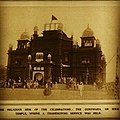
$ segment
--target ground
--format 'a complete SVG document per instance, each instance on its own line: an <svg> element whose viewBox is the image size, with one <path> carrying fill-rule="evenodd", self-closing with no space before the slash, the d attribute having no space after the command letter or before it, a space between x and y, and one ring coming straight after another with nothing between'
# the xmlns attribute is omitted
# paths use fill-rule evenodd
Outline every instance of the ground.
<svg viewBox="0 0 120 120"><path fill-rule="evenodd" d="M79 90L75 89L75 91L73 88L69 89L66 89L64 85L59 85L58 88L55 88L51 90L51 94L49 96L45 96L43 92L45 90L43 89L38 88L36 89L20 88L13 88L15 89L9 88L0 88L0 100L102 100L111 99L115 99L114 94L107 94L109 93L105 91L100 89L97 89L92 86L86 85L84 90L83 92L83 96L80 96L80 94Z"/></svg>

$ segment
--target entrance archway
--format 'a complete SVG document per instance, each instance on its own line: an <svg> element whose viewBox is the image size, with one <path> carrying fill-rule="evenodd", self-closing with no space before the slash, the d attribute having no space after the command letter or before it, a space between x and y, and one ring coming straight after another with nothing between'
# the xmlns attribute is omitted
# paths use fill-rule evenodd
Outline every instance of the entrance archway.
<svg viewBox="0 0 120 120"><path fill-rule="evenodd" d="M43 74L41 73L35 73L34 77L34 81L38 81L39 84L42 85L44 81L43 80Z"/></svg>

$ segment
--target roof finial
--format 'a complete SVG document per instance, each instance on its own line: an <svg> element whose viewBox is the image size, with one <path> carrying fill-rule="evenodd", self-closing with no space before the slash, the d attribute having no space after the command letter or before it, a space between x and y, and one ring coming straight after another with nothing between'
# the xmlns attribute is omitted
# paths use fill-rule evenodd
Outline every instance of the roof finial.
<svg viewBox="0 0 120 120"><path fill-rule="evenodd" d="M39 31L38 26L35 26L33 30L36 31L38 31L38 29Z"/></svg>
<svg viewBox="0 0 120 120"><path fill-rule="evenodd" d="M71 33L71 39L73 39L73 33Z"/></svg>

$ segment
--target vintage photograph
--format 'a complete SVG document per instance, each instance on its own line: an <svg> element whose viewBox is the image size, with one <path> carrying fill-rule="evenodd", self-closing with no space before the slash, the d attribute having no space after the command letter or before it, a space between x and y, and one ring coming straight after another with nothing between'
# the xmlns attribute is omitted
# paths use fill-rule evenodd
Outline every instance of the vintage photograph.
<svg viewBox="0 0 120 120"><path fill-rule="evenodd" d="M119 38L119 6L58 6L26 6L19 6L17 3L15 7L8 6L0 7L1 15L1 64L0 85L2 93L0 94L2 95L1 99L24 99L58 99L62 100L81 99L118 99L118 93L117 88L119 80L118 70L119 66L119 46L118 42Z"/></svg>
<svg viewBox="0 0 120 120"><path fill-rule="evenodd" d="M0 83L0 100L119 100L119 96L120 62L120 37L119 33L120 29L120 8L119 4L104 4L99 2L96 4L89 3L85 4L81 4L81 2L67 2L49 3L44 4L44 3L13 2L11 4L3 2L0 6L0 37Z"/></svg>

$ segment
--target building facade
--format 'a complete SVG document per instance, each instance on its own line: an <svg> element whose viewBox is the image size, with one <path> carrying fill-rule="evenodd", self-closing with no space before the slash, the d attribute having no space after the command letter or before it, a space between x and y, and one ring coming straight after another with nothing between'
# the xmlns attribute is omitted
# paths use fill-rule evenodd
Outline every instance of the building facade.
<svg viewBox="0 0 120 120"><path fill-rule="evenodd" d="M74 45L73 42L73 37L68 37L63 31L63 24L61 23L49 23L44 25L44 30L41 36L39 36L38 32L38 28L36 25L34 28L34 32L31 38L30 38L28 33L26 31L22 34L21 35L19 40L17 40L17 47L14 51L11 46L9 47L8 54L7 76L7 79L12 81L13 79L17 82L31 81L38 81L40 85L45 85L46 82L48 82L52 81L53 83L57 82L58 83L62 81L65 79L69 81L69 78L75 78L78 82L82 82L81 81L85 84L93 84L94 82L98 82L105 83L106 75L106 64L105 57L102 52L100 44L100 41L96 39L93 32L89 27L89 25L87 28L83 33L82 37L80 37L81 45Z"/></svg>

